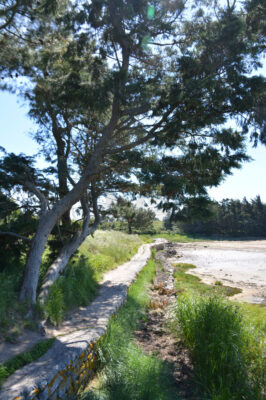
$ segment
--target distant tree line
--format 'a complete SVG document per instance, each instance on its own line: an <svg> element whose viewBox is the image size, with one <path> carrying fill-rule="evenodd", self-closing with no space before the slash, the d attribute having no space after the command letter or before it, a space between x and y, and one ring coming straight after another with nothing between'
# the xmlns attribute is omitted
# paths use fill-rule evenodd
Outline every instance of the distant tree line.
<svg viewBox="0 0 266 400"><path fill-rule="evenodd" d="M190 210L188 208L179 213L179 220L172 221L170 215L165 218L164 223L165 228L168 229L178 230L184 233L189 234L218 235L236 237L248 236L261 237L266 236L266 204L262 202L260 196L256 196L255 198L249 201L245 198L242 200L224 199L220 202L213 202L209 203L207 211L209 215L206 219L198 218L194 218L191 222L186 222L185 219L189 219Z"/></svg>

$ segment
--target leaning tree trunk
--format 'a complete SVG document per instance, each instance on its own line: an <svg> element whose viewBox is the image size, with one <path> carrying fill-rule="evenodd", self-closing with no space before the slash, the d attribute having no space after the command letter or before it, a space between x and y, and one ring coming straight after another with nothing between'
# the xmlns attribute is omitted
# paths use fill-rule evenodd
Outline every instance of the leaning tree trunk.
<svg viewBox="0 0 266 400"><path fill-rule="evenodd" d="M78 201L88 186L92 174L89 170L68 194L56 204L52 210L44 212L39 221L38 228L32 243L28 258L26 263L20 295L20 300L27 300L32 304L36 304L36 294L40 268L42 257L49 235L59 219L70 207ZM92 165L92 170L95 174L97 171L97 164Z"/></svg>
<svg viewBox="0 0 266 400"><path fill-rule="evenodd" d="M24 272L23 281L20 293L20 300L28 300L33 305L36 301L36 291L38 283L39 275L39 271L43 253L47 242L48 237L54 225L53 219L49 218L48 219L45 213L41 218L38 227L37 231L31 245L31 248L27 260L26 266Z"/></svg>
<svg viewBox="0 0 266 400"><path fill-rule="evenodd" d="M94 210L95 220L92 226L93 227L89 227L90 217L89 209L84 200L83 199L82 205L84 216L84 220L82 230L76 233L72 240L63 247L60 253L56 259L49 268L44 279L40 292L38 299L42 305L44 303L49 293L50 288L60 275L65 268L70 258L83 242L87 236L93 233L97 228L99 224L100 220L98 212Z"/></svg>
<svg viewBox="0 0 266 400"><path fill-rule="evenodd" d="M36 296L41 260L49 235L53 228L64 213L68 210L77 202L78 202L87 188L90 182L100 170L105 150L114 129L120 116L120 102L119 97L116 96L113 102L112 112L112 116L109 123L106 127L103 134L96 147L88 165L85 170L83 175L73 189L61 199L57 203L51 210L45 212L41 218L39 224L35 237L34 237L28 259L25 268L23 281L20 293L20 300L29 300L32 304L36 304Z"/></svg>

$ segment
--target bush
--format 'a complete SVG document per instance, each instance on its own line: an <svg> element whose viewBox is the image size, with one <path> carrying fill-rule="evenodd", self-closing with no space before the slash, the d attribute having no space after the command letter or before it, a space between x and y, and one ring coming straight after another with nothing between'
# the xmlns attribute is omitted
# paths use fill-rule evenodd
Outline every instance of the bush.
<svg viewBox="0 0 266 400"><path fill-rule="evenodd" d="M13 325L17 317L17 313L21 311L25 312L24 308L25 304L18 301L17 298L21 279L22 275L22 271L16 271L12 270L14 271L0 273L0 335L4 334L7 327Z"/></svg>
<svg viewBox="0 0 266 400"><path fill-rule="evenodd" d="M258 360L254 360L254 356L258 358L258 353L254 352L251 347L251 341L254 350L254 340L251 340L251 333L245 328L242 316L237 306L226 301L219 297L192 297L184 296L178 303L176 311L179 328L187 346L190 350L194 364L195 378L201 391L208 399L217 400L237 400L241 399L252 400L261 398L262 384L262 380L258 376L251 375L250 365Z"/></svg>

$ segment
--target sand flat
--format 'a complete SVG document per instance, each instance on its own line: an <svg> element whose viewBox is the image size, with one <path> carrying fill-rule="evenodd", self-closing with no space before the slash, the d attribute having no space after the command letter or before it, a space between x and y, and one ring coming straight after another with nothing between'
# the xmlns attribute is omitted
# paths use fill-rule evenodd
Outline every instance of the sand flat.
<svg viewBox="0 0 266 400"><path fill-rule="evenodd" d="M242 293L238 294L233 298L243 301L254 303L266 304L266 240L256 240L252 241L218 241L196 242L176 244L176 249L179 257L174 261L194 264L198 268L189 271L189 273L198 276L206 283L213 283L217 280L221 281L223 284L237 287L242 289Z"/></svg>

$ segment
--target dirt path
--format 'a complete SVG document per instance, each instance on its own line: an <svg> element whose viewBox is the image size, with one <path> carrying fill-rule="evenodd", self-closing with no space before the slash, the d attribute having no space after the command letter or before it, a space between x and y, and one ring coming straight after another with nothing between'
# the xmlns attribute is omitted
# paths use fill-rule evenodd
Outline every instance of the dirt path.
<svg viewBox="0 0 266 400"><path fill-rule="evenodd" d="M157 267L156 276L150 295L150 299L149 309L146 322L142 323L138 331L135 331L135 337L138 343L144 351L150 354L157 354L158 357L169 365L172 371L178 396L183 399L193 399L193 387L191 381L192 373L192 365L190 359L188 350L182 345L181 341L175 338L167 327L167 322L170 316L171 305L175 302L176 296L174 288L173 268L171 263L168 262L168 258L174 256L176 252L172 243L165 244L164 251L157 254L156 258L160 263L162 267Z"/></svg>
<svg viewBox="0 0 266 400"><path fill-rule="evenodd" d="M194 264L198 269L188 271L189 273L198 276L206 283L213 283L218 280L227 285L241 288L243 292L233 297L233 299L250 302L251 303L266 304L266 240L259 240L257 241L214 241L206 242L180 243L175 243L175 248L177 252L177 256L171 258L170 262L181 262Z"/></svg>

